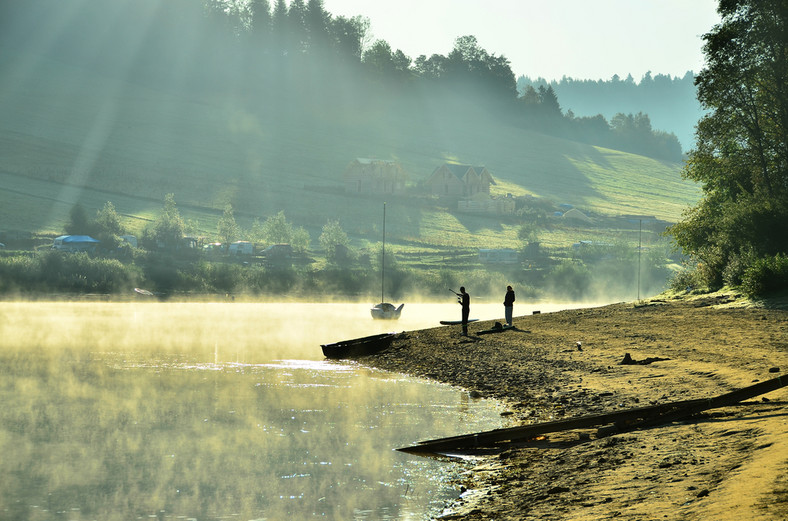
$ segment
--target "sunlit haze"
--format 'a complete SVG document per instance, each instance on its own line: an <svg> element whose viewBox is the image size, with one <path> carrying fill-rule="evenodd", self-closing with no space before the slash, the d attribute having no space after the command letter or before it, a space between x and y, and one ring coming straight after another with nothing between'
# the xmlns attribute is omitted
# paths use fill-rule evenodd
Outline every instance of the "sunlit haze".
<svg viewBox="0 0 788 521"><path fill-rule="evenodd" d="M564 76L580 79L609 79L616 74L624 78L630 73L637 82L646 73L682 76L689 70L699 72L703 64L701 36L719 21L714 0L554 0L549 2L529 0L489 0L483 3L476 0L401 0L395 4L362 0L324 0L324 9L336 16L364 16L370 19L373 38L386 40L393 49L400 49L413 60L420 55L449 54L457 37L468 35L476 36L480 46L492 54L507 56L515 75L559 80Z"/></svg>
<svg viewBox="0 0 788 521"><path fill-rule="evenodd" d="M14 478L0 480L0 519L52 519L55 512L68 512L68 519L137 519L141 518L196 519L425 519L427 514L437 514L455 493L451 484L461 467L391 450L421 439L506 426L501 404L470 398L466 392L443 385L367 369L355 364L324 362L318 342L334 334L351 334L360 327L377 327L371 319L356 321L355 306L330 305L319 308L307 305L48 303L0 303L0 399L4 405L0 413L0 474Z"/></svg>

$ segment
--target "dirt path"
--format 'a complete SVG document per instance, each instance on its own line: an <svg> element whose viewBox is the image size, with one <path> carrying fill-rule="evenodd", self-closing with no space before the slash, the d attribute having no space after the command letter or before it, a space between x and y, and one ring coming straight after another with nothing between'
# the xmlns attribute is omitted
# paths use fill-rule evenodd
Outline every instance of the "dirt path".
<svg viewBox="0 0 788 521"><path fill-rule="evenodd" d="M788 311L745 306L732 295L719 294L707 297L653 300L636 305L630 303L514 318L515 329L487 335L474 334L493 326L489 321L471 324L469 337L461 337L459 325L403 333L388 352L360 359L363 364L451 383L480 394L506 400L519 425L680 400L711 397L788 373ZM485 460L464 485L470 489L444 519L483 520L599 520L603 519L732 520L746 519L787 520L788 512L788 386L739 405L708 411L691 420L600 438L595 431L568 431L526 447L510 448ZM636 361L654 360L650 364L620 365L627 353Z"/></svg>

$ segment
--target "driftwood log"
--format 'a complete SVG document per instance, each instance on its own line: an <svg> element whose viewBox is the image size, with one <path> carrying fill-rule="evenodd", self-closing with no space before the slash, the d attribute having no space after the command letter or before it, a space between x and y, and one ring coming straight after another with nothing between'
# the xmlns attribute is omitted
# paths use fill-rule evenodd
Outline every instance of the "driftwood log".
<svg viewBox="0 0 788 521"><path fill-rule="evenodd" d="M419 442L415 445L396 450L411 453L439 453L447 451L491 447L506 442L520 442L533 439L544 434L577 429L583 429L602 426L610 426L598 430L597 436L659 425L687 418L706 410L733 405L745 400L783 387L788 385L788 377L778 377L712 398L687 400L636 408L610 413L583 416L575 418L516 427L505 428Z"/></svg>

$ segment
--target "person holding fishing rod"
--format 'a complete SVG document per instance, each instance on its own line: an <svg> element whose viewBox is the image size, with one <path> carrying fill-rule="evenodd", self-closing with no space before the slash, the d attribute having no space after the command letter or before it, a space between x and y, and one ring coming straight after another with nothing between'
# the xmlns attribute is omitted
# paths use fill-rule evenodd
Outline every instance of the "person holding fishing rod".
<svg viewBox="0 0 788 521"><path fill-rule="evenodd" d="M470 296L465 290L464 286L460 288L460 293L457 293L452 290L449 290L457 296L458 302L461 306L462 312L462 335L467 337L468 333L467 331L469 314L470 308Z"/></svg>

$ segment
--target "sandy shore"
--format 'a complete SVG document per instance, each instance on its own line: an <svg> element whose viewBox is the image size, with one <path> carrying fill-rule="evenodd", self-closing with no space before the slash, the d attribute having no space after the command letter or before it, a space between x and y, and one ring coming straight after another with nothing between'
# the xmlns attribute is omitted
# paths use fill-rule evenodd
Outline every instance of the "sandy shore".
<svg viewBox="0 0 788 521"><path fill-rule="evenodd" d="M666 298L587 309L527 315L514 318L514 329L479 336L478 332L492 327L492 322L471 323L469 337L461 337L459 325L403 333L387 352L359 359L366 365L442 381L506 401L516 424L530 424L688 399L710 398L788 373L788 313L782 305L774 309L749 305L729 293L702 297ZM709 410L688 420L601 437L594 430L553 433L546 440L508 447L484 460L463 484L468 490L442 519L485 520L654 520L788 520L788 386L733 406ZM651 363L621 365L627 352L634 361ZM514 314L527 308L519 303Z"/></svg>

